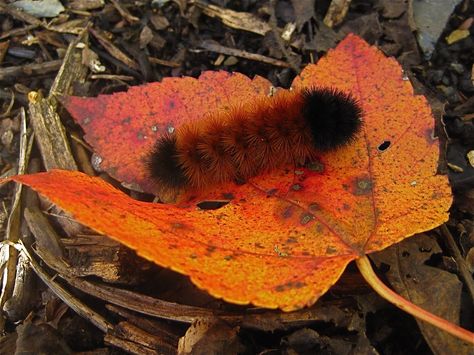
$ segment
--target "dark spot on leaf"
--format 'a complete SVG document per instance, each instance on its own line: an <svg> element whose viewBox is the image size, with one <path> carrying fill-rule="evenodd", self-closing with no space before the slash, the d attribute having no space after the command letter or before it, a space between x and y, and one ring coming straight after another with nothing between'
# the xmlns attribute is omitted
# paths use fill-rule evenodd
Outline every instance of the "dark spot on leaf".
<svg viewBox="0 0 474 355"><path fill-rule="evenodd" d="M279 292L283 292L285 289L283 285L279 285L275 287L275 291Z"/></svg>
<svg viewBox="0 0 474 355"><path fill-rule="evenodd" d="M121 120L122 124L126 125L130 124L131 120L131 117L128 117L124 118L122 121Z"/></svg>
<svg viewBox="0 0 474 355"><path fill-rule="evenodd" d="M313 214L305 212L300 217L300 222L302 225L306 225L307 224L314 219L315 219L315 216Z"/></svg>
<svg viewBox="0 0 474 355"><path fill-rule="evenodd" d="M326 254L332 254L336 253L337 249L336 248L332 246L328 246L326 250Z"/></svg>
<svg viewBox="0 0 474 355"><path fill-rule="evenodd" d="M298 240L297 239L293 237L289 237L286 241L286 243L298 243Z"/></svg>
<svg viewBox="0 0 474 355"><path fill-rule="evenodd" d="M301 190L304 187L300 184L293 184L291 187L292 190L297 191Z"/></svg>
<svg viewBox="0 0 474 355"><path fill-rule="evenodd" d="M308 207L310 211L317 212L315 211L319 211L321 210L321 206L317 203L311 203Z"/></svg>
<svg viewBox="0 0 474 355"><path fill-rule="evenodd" d="M277 193L278 189L274 188L272 189L271 189L266 192L267 194L267 196L273 196Z"/></svg>
<svg viewBox="0 0 474 355"><path fill-rule="evenodd" d="M308 169L314 172L320 173L324 172L325 169L324 164L319 161L312 161L314 162L310 162L305 165L307 169Z"/></svg>
<svg viewBox="0 0 474 355"><path fill-rule="evenodd" d="M171 223L171 227L174 229L184 229L185 227L185 225L179 222L173 222L175 223Z"/></svg>
<svg viewBox="0 0 474 355"><path fill-rule="evenodd" d="M278 292L283 292L287 290L295 289L299 289L305 287L306 285L306 284L300 281L297 281L295 282L290 281L286 283L276 286L275 289Z"/></svg>
<svg viewBox="0 0 474 355"><path fill-rule="evenodd" d="M298 281L299 282L294 282L293 285L293 287L298 289L300 288L304 288L302 287L306 286L306 284L302 282Z"/></svg>
<svg viewBox="0 0 474 355"><path fill-rule="evenodd" d="M232 255L228 255L224 257L224 260L229 261L233 260L233 256Z"/></svg>
<svg viewBox="0 0 474 355"><path fill-rule="evenodd" d="M223 198L226 199L231 200L235 198L235 196L231 193L223 193Z"/></svg>
<svg viewBox="0 0 474 355"><path fill-rule="evenodd" d="M322 233L324 229L323 225L321 223L317 223L315 229L317 234L318 233Z"/></svg>
<svg viewBox="0 0 474 355"><path fill-rule="evenodd" d="M359 177L355 179L353 188L353 192L356 196L367 195L371 193L372 189L372 184L373 184L371 179L367 177Z"/></svg>
<svg viewBox="0 0 474 355"><path fill-rule="evenodd" d="M289 206L288 208L287 206L283 212L282 217L286 219L290 218L293 214L294 209L293 206Z"/></svg>

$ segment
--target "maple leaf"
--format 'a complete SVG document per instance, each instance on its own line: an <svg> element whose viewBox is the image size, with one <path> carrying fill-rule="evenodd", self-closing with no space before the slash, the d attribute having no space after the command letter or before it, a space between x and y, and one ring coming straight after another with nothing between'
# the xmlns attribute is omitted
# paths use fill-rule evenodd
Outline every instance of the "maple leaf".
<svg viewBox="0 0 474 355"><path fill-rule="evenodd" d="M350 35L316 65L309 65L294 82L294 87L328 86L351 92L359 101L364 112L364 129L352 145L320 156L318 161L296 171L285 169L256 177L251 183L240 186L229 184L221 186L219 191L201 197L230 200L228 204L217 210L209 211L197 210L193 202L180 206L153 204L136 201L97 178L76 172L58 171L14 177L14 180L27 184L73 215L76 220L127 245L140 255L158 264L190 276L193 282L213 295L234 303L292 310L313 304L339 277L348 263L368 253L382 249L416 233L433 228L446 221L451 200L451 193L446 176L436 175L439 142L432 137L433 121L429 107L423 96L415 96L398 63L357 37ZM218 73L206 73L199 79L183 78L130 90L131 99L124 94L88 99L69 98L64 102L72 114L79 112L86 136L115 176L123 178L127 183L135 183L146 191L149 184L143 174L143 168L130 169L138 165L113 151L124 145L128 152L138 147L140 157L152 146L151 131L163 132L181 122L171 114L181 106L180 114L192 107L204 107L206 112L213 109L227 95L222 95L211 105L210 97L233 75ZM235 87L230 99L243 89L249 97L266 93L267 82L246 80L252 88ZM175 89L190 85L185 101L176 101L177 91L169 91L171 81ZM129 128L132 135L121 136L125 126ZM173 98L174 105L162 100L164 96ZM207 91L202 89L203 77L208 81ZM164 113L154 111L159 105L163 105ZM123 101L121 108L108 106ZM202 114L191 111L197 120ZM115 119L109 126L105 126L108 119ZM78 112L73 106L84 105ZM157 95L144 100L153 92Z"/></svg>

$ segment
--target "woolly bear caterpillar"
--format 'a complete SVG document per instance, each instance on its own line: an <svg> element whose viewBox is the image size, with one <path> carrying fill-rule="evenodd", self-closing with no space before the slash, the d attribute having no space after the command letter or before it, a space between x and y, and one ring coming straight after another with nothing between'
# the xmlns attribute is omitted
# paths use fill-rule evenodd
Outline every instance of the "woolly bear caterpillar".
<svg viewBox="0 0 474 355"><path fill-rule="evenodd" d="M149 176L161 187L175 192L190 189L201 189L224 182L244 180L290 163L301 164L314 157L319 152L333 150L350 143L354 138L361 126L362 111L356 100L350 95L333 88L312 88L291 91L281 90L273 97L262 97L249 104L235 107L228 112L219 112L198 121L193 121L182 125L171 134L165 134L159 138L147 159L147 169Z"/></svg>

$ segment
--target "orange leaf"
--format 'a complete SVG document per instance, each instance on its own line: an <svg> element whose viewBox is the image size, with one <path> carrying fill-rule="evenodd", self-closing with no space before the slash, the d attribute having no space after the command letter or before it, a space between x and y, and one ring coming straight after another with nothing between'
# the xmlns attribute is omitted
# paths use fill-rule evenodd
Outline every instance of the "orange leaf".
<svg viewBox="0 0 474 355"><path fill-rule="evenodd" d="M315 66L308 66L295 82L295 86L325 85L349 91L360 100L364 113L363 131L353 145L321 156L319 161L296 171L277 171L253 179L251 183L237 187L233 185L222 186L213 197L230 200L224 207L213 211L196 210L193 204L183 207L137 202L101 180L75 172L56 171L28 176L19 176L12 178L29 185L71 214L79 221L125 244L147 259L190 276L193 282L213 295L239 304L252 303L259 306L292 310L314 303L339 277L348 263L366 253L377 251L418 232L433 228L447 220L451 197L447 177L436 175L438 141L432 138L433 120L425 98L413 95L411 84L404 79L400 65L357 37L350 35Z"/></svg>
<svg viewBox="0 0 474 355"><path fill-rule="evenodd" d="M154 193L153 183L147 179L144 169L143 160L159 136L171 131L185 120L197 120L218 108L224 109L252 99L260 95L268 95L272 84L267 80L257 76L252 80L239 73L230 73L222 71L206 71L197 79L191 77L175 78L165 78L163 81L130 88L127 92L116 93L112 95L101 95L95 98L67 96L61 101L76 121L84 129L86 141L91 145L99 156L100 168L131 188Z"/></svg>

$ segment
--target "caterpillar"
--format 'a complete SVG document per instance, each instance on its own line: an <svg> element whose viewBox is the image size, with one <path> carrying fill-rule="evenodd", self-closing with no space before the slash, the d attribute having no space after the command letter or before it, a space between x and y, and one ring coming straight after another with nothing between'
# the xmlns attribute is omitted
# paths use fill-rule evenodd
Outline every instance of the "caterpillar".
<svg viewBox="0 0 474 355"><path fill-rule="evenodd" d="M200 120L190 122L177 127L174 132L162 135L156 142L147 159L146 165L148 176L162 188L172 191L199 190L218 184L233 181L245 181L250 178L291 163L300 164L315 157L318 153L337 149L352 142L361 126L362 118L362 110L357 101L349 94L333 88L315 88L292 90L280 90L274 97L262 97L252 102L233 108L227 112L218 112Z"/></svg>

